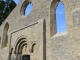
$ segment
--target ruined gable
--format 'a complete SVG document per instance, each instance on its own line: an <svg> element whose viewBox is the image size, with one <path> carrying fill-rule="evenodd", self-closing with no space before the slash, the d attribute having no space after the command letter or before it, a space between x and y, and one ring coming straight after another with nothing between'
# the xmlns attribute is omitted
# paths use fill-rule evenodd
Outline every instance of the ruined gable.
<svg viewBox="0 0 80 60"><path fill-rule="evenodd" d="M79 60L80 58L80 47L79 49L80 44L80 40L79 35L80 37L79 18L79 13L80 0L59 0L61 1L57 0L21 0L20 2L15 8L4 22L0 27L0 59L3 60L13 60L11 59L17 60L15 59L19 60L22 59L22 60L26 58L26 59L31 60ZM56 31L56 25L55 10L57 6L60 1L63 3L66 9L66 15L67 27L67 31L63 33L59 33L59 35ZM25 7L30 3L34 4L33 5L33 8L30 14L27 16L24 15Z"/></svg>

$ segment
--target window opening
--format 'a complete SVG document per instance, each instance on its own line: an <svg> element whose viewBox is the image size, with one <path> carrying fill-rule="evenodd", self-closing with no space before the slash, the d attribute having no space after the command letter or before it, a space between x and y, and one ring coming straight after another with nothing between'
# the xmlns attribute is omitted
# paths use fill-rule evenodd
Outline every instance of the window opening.
<svg viewBox="0 0 80 60"><path fill-rule="evenodd" d="M32 10L32 6L33 8L32 3L29 3L26 8L25 10L25 14L23 15L28 16Z"/></svg>
<svg viewBox="0 0 80 60"><path fill-rule="evenodd" d="M64 32L66 31L66 18L65 14L66 16L65 12L65 8L62 2L59 2L57 7L56 10L56 25L57 33Z"/></svg>

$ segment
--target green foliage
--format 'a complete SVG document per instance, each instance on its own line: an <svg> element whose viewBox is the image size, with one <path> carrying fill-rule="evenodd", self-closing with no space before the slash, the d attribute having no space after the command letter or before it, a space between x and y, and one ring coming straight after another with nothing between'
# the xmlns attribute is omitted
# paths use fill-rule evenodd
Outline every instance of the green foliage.
<svg viewBox="0 0 80 60"><path fill-rule="evenodd" d="M7 48L8 44L8 42L6 45Z"/></svg>
<svg viewBox="0 0 80 60"><path fill-rule="evenodd" d="M0 26L2 24L11 12L14 8L15 8L16 4L13 0L9 0L7 1L0 1Z"/></svg>

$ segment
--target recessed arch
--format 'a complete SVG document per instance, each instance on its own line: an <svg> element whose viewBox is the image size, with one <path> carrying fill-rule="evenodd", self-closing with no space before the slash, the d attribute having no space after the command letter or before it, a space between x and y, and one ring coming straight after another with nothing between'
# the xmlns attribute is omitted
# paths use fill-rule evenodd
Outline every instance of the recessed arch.
<svg viewBox="0 0 80 60"><path fill-rule="evenodd" d="M16 42L14 49L14 53L16 56L16 58L17 60L22 58L23 50L24 46L28 46L29 47L29 44L26 38L21 36L21 38L20 36ZM28 49L29 52L29 48L25 47Z"/></svg>
<svg viewBox="0 0 80 60"><path fill-rule="evenodd" d="M36 45L36 43L33 43L31 49L32 54L33 53L35 49L34 49Z"/></svg>
<svg viewBox="0 0 80 60"><path fill-rule="evenodd" d="M53 36L57 33L57 29L56 16L56 9L60 1L64 6L64 3L62 1L58 0L53 0L50 7L50 33L51 37Z"/></svg>
<svg viewBox="0 0 80 60"><path fill-rule="evenodd" d="M26 38L20 38L22 39L18 40L15 46L15 54L18 53L18 50L22 44L28 41L26 41ZM26 43L26 44L27 44L28 43Z"/></svg>
<svg viewBox="0 0 80 60"><path fill-rule="evenodd" d="M9 58L10 56L9 60L13 59L12 55L13 51L13 50L12 46L10 49L10 53Z"/></svg>
<svg viewBox="0 0 80 60"><path fill-rule="evenodd" d="M12 54L13 50L13 48L10 48L10 54Z"/></svg>
<svg viewBox="0 0 80 60"><path fill-rule="evenodd" d="M15 56L16 54L16 59L19 60L17 59L22 59L23 54L26 54L24 53L25 51L27 55L28 54L30 54L30 48L29 43L26 36L20 36L15 43L14 52ZM24 48L26 45L26 50L24 50Z"/></svg>
<svg viewBox="0 0 80 60"><path fill-rule="evenodd" d="M17 50L22 54L23 47L26 46L26 49L28 47L26 43L23 43L20 48L20 49Z"/></svg>
<svg viewBox="0 0 80 60"><path fill-rule="evenodd" d="M22 50L25 45L27 46L28 45L26 41L22 42L19 44L19 45L17 49L17 53L18 52L22 53Z"/></svg>
<svg viewBox="0 0 80 60"><path fill-rule="evenodd" d="M27 44L29 48L30 47L29 43L30 44L28 40L30 40L26 37L28 36L23 35L19 37L18 38L15 43L14 45L15 47L14 48L14 52L15 54L18 53L18 49L20 52L21 50L19 50L23 44L26 43L26 46Z"/></svg>
<svg viewBox="0 0 80 60"><path fill-rule="evenodd" d="M27 38L28 40L27 36L23 35L19 37L18 37L14 45L15 47L16 48L18 44L21 40L25 40L25 42Z"/></svg>
<svg viewBox="0 0 80 60"><path fill-rule="evenodd" d="M4 27L3 36L2 44L2 48L9 46L8 45L8 33L9 27L9 23L7 22Z"/></svg>

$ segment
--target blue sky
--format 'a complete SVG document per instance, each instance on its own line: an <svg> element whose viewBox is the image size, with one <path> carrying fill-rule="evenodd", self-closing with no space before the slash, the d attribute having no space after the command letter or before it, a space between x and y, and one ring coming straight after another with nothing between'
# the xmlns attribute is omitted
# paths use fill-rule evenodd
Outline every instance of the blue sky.
<svg viewBox="0 0 80 60"><path fill-rule="evenodd" d="M65 10L65 6L60 2L57 7L56 10L56 16L57 28L57 32L62 32L66 31L66 17Z"/></svg>
<svg viewBox="0 0 80 60"><path fill-rule="evenodd" d="M56 9L56 20L57 32L58 33L66 31L66 21L65 8L64 6L60 1ZM26 17L31 11L32 9L32 4L29 4L27 7L26 11L25 12ZM20 0L13 0L17 3L15 4L18 4Z"/></svg>

